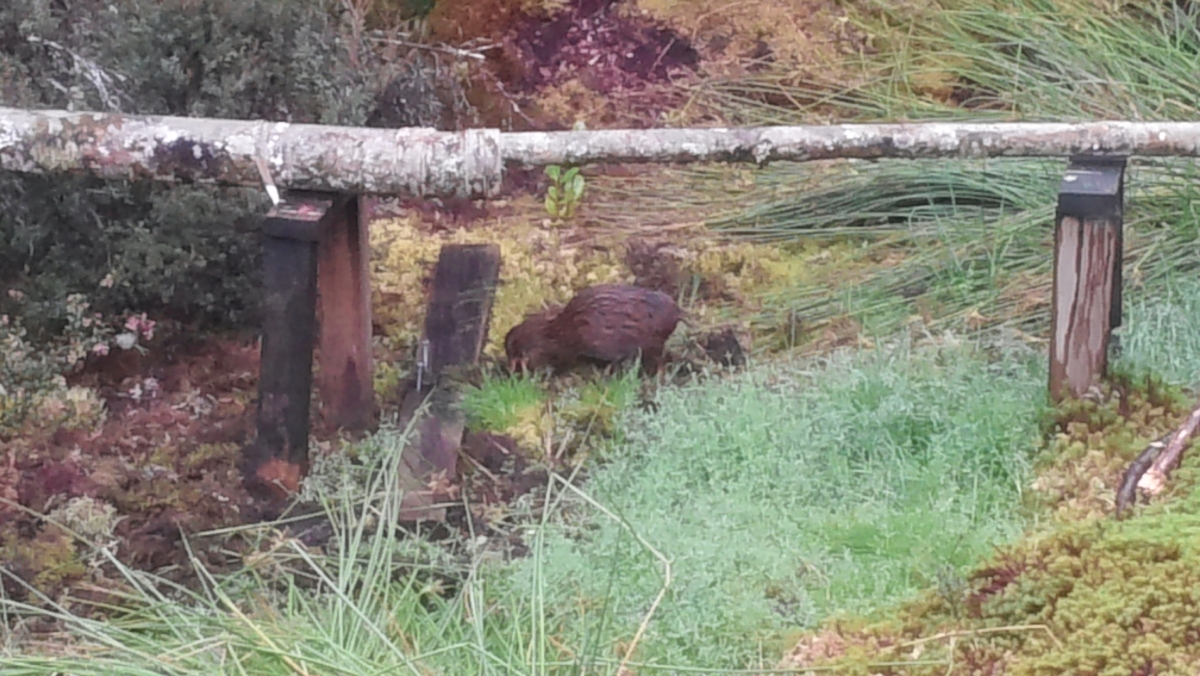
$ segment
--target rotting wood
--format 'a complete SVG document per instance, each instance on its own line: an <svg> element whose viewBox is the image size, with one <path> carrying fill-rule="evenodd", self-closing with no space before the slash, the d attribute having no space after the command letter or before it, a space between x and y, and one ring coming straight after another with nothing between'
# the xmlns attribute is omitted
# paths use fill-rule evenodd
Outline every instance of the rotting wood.
<svg viewBox="0 0 1200 676"><path fill-rule="evenodd" d="M403 491L399 516L401 521L443 521L446 515L445 500L450 497L450 481L456 475L458 454L466 428L466 420L461 408L463 383L444 374L427 387L410 388L401 405L399 417L403 428L413 425L410 440L402 452L399 468L399 489Z"/></svg>
<svg viewBox="0 0 1200 676"><path fill-rule="evenodd" d="M429 368L435 376L449 366L475 363L480 355L487 336L491 308L499 275L500 248L493 244L473 244L469 245L450 245L442 248L434 272L424 333L430 345Z"/></svg>
<svg viewBox="0 0 1200 676"><path fill-rule="evenodd" d="M263 222L264 246L264 304L256 439L244 449L242 468L245 484L252 494L268 500L279 500L298 490L300 481L308 471L308 447L312 382L312 363L316 329L317 251L322 220L333 204L333 199L291 194L271 210Z"/></svg>
<svg viewBox="0 0 1200 676"><path fill-rule="evenodd" d="M374 420L371 302L369 271L368 214L360 196L342 196L334 204L323 223L318 270L319 333L317 387L319 393L322 420L328 428L340 428L356 432L366 430Z"/></svg>
<svg viewBox="0 0 1200 676"><path fill-rule="evenodd" d="M400 463L401 489L405 491L401 506L403 520L442 520L446 511L436 503L445 480L454 477L466 422L461 407L463 373L478 362L488 331L495 290L499 277L500 253L498 245L447 245L442 248L435 268L422 341L430 347L418 360L419 384L411 383L401 408L401 423L407 426L423 401L430 401L428 409L415 424L413 441L404 450Z"/></svg>
<svg viewBox="0 0 1200 676"><path fill-rule="evenodd" d="M0 168L24 173L89 172L107 178L131 178L253 186L264 184L257 164L261 160L278 189L427 196L488 197L499 189L504 164L532 165L659 162L753 162L902 158L1067 157L1079 155L1200 156L1200 122L974 123L949 122L736 128L709 128L502 133L490 128L447 133L423 128L387 129L202 118L135 116L117 114L0 108Z"/></svg>
<svg viewBox="0 0 1200 676"><path fill-rule="evenodd" d="M1116 286L1119 279L1121 229L1123 216L1123 192L1124 158L1076 158L1066 172L1060 191L1056 224L1054 258L1054 283L1052 295L1049 388L1051 398L1056 401L1068 396L1080 398L1106 374L1110 339L1114 322L1119 321L1120 289Z"/></svg>
<svg viewBox="0 0 1200 676"><path fill-rule="evenodd" d="M1117 494L1115 515L1118 519L1122 518L1134 502L1139 488L1150 497L1158 495L1165 489L1171 472L1178 467L1185 449L1200 429L1200 403L1198 403L1179 427L1169 435L1153 442L1132 462L1123 475Z"/></svg>

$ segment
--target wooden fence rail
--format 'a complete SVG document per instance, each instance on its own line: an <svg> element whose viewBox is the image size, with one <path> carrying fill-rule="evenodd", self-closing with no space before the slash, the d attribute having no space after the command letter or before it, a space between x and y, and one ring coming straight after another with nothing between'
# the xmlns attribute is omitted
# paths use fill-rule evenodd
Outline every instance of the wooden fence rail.
<svg viewBox="0 0 1200 676"><path fill-rule="evenodd" d="M359 198L366 195L490 197L498 190L505 166L600 163L809 161L827 159L1061 157L1070 159L1060 188L1055 237L1049 392L1054 399L1082 395L1106 374L1111 330L1120 324L1124 168L1129 155L1200 157L1200 122L976 123L921 123L716 129L669 129L502 133L497 130L443 132L427 129L377 129L248 121L0 108L0 170L42 174L89 172L102 177L263 187L276 203L264 221L265 298L257 441L246 448L244 472L251 487L294 490L307 470L313 351L317 350L321 372L317 382L323 419L331 425L361 430L370 424L373 403L366 215ZM449 315L427 318L429 327L460 321ZM470 302L445 298L432 312ZM471 320L486 326L486 315Z"/></svg>

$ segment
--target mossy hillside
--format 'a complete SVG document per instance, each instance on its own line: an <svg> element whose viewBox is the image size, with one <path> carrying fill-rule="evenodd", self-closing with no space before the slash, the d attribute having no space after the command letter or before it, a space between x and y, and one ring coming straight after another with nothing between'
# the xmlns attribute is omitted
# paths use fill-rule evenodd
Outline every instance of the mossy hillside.
<svg viewBox="0 0 1200 676"><path fill-rule="evenodd" d="M531 207L529 218L494 218L469 229L433 232L415 216L376 222L372 228L373 245L377 254L373 269L374 306L376 317L394 347L411 350L422 330L427 300L426 286L442 246L452 244L496 243L501 249L500 286L497 291L485 354L492 357L502 357L504 334L528 313L541 309L545 303L561 303L569 298L577 285L633 281L621 262L619 251L598 245L582 246L572 241L569 231L540 225Z"/></svg>
<svg viewBox="0 0 1200 676"><path fill-rule="evenodd" d="M1004 673L1024 676L1081 673L1121 676L1133 673L1194 674L1200 662L1200 613L1197 596L1200 577L1200 501L1194 493L1168 509L1159 506L1129 521L1092 520L1067 524L1000 551L971 576L969 590L961 595L931 590L888 622L866 625L832 623L823 641L841 643L838 658L798 662L789 658L789 666L824 666L839 674L949 674ZM792 657L812 649L815 638L800 642Z"/></svg>
<svg viewBox="0 0 1200 676"><path fill-rule="evenodd" d="M1185 453L1182 467L1172 474L1171 488L1150 506L1137 508L1134 517L1121 523L1110 518L1115 487L1125 466L1146 444L1179 424L1188 409L1183 392L1155 380L1118 374L1101 400L1066 403L1055 412L1056 431L1042 452L1029 504L1051 517L1017 543L999 549L958 585L941 585L902 607L890 620L874 624L846 618L828 623L823 631L803 638L785 661L789 666L829 666L834 673L941 674L995 673L1041 675L1065 673L1122 674L1194 674L1200 662L1200 608L1195 599L1200 566L1200 492L1196 491L1200 458Z"/></svg>
<svg viewBox="0 0 1200 676"><path fill-rule="evenodd" d="M1115 503L1115 492L1125 468L1148 444L1175 429L1188 413L1192 404L1180 388L1170 386L1150 375L1137 376L1118 372L1101 389L1099 399L1073 400L1062 403L1055 412L1054 430L1039 458L1037 479L1030 494L1031 502L1060 521L1076 521L1094 518L1105 518L1112 513ZM1191 483L1191 462L1185 453L1185 461L1172 482L1169 496Z"/></svg>

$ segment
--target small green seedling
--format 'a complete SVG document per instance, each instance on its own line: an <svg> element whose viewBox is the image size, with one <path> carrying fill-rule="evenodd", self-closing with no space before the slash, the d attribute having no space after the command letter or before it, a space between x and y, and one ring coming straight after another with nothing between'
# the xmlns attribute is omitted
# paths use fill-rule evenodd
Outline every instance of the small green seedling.
<svg viewBox="0 0 1200 676"><path fill-rule="evenodd" d="M585 187L585 179L579 172L579 167L572 167L564 171L562 167L555 165L546 167L545 172L550 178L553 183L549 188L545 200L545 208L548 214L552 217L565 220L572 218L578 208L583 196Z"/></svg>

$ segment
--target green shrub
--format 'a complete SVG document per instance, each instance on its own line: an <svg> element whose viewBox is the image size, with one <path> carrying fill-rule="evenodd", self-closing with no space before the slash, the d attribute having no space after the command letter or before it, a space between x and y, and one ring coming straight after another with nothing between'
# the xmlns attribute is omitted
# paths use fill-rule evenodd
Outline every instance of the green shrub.
<svg viewBox="0 0 1200 676"><path fill-rule="evenodd" d="M0 105L301 122L360 124L365 119L377 81L350 68L333 0L120 0L110 3L71 3L65 6L43 0L12 0L0 8ZM269 204L261 191L97 180L89 177L0 175L0 286L22 290L32 302L20 310L7 303L0 312L26 311L30 332L39 336L48 317L36 310L70 293L88 292L98 310L108 313L134 308L202 324L236 324L255 320L259 262L256 220ZM116 283L100 291L97 283L110 274Z"/></svg>

